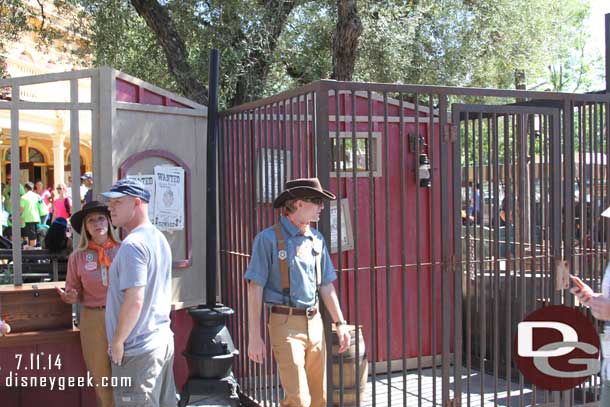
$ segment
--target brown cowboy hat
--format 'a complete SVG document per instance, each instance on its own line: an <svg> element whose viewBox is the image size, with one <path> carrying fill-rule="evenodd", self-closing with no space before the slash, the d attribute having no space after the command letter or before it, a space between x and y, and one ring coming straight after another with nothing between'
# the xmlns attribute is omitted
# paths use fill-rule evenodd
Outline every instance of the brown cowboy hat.
<svg viewBox="0 0 610 407"><path fill-rule="evenodd" d="M336 200L336 196L331 192L322 188L321 184L317 178L301 178L287 181L285 185L285 190L276 197L273 203L273 208L279 208L283 206L286 201L292 199L315 198L320 198L332 200Z"/></svg>
<svg viewBox="0 0 610 407"><path fill-rule="evenodd" d="M80 234L81 233L82 223L87 214L93 213L95 212L102 213L110 217L110 214L108 208L104 203L97 201L91 201L83 206L81 210L71 215L70 219L70 223L74 231Z"/></svg>

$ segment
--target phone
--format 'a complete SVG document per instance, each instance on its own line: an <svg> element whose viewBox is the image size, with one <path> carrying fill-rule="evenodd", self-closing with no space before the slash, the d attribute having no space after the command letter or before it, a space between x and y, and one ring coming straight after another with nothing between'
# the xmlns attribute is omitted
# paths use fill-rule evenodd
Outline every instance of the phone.
<svg viewBox="0 0 610 407"><path fill-rule="evenodd" d="M574 284L580 289L584 289L585 285L579 277L575 276L570 274L571 275L569 275Z"/></svg>

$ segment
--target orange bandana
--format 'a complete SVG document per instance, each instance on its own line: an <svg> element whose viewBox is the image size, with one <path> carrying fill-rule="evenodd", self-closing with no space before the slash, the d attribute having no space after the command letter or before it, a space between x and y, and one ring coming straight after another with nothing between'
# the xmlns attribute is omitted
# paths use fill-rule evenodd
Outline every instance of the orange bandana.
<svg viewBox="0 0 610 407"><path fill-rule="evenodd" d="M111 264L111 259L107 256L105 251L119 245L119 244L109 238L100 246L92 242L89 242L88 247L89 249L96 250L98 255L98 260L99 264L109 268Z"/></svg>

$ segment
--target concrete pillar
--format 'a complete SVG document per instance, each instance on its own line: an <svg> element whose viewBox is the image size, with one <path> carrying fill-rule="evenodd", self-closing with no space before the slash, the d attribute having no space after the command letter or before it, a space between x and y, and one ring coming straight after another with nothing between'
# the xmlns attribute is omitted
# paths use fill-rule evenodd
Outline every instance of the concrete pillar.
<svg viewBox="0 0 610 407"><path fill-rule="evenodd" d="M62 132L54 136L53 141L53 148L52 146L53 154L54 176L54 186L60 183L64 183L64 169L65 165L64 161L65 151L64 142L65 136Z"/></svg>

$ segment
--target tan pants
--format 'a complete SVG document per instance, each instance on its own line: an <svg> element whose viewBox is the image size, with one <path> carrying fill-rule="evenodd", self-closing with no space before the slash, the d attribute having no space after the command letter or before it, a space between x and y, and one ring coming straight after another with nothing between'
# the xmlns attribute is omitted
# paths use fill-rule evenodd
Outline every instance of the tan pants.
<svg viewBox="0 0 610 407"><path fill-rule="evenodd" d="M305 316L289 315L270 313L268 325L270 338L273 354L276 360L285 397L280 405L286 407L326 407L326 376L325 353L323 324L319 312L311 319Z"/></svg>
<svg viewBox="0 0 610 407"><path fill-rule="evenodd" d="M108 346L105 325L105 309L92 309L82 306L80 316L80 336L82 351L86 366L94 380L98 407L114 407L113 395L113 391L111 387L102 387L101 377L111 378L111 373L110 360L108 354Z"/></svg>

